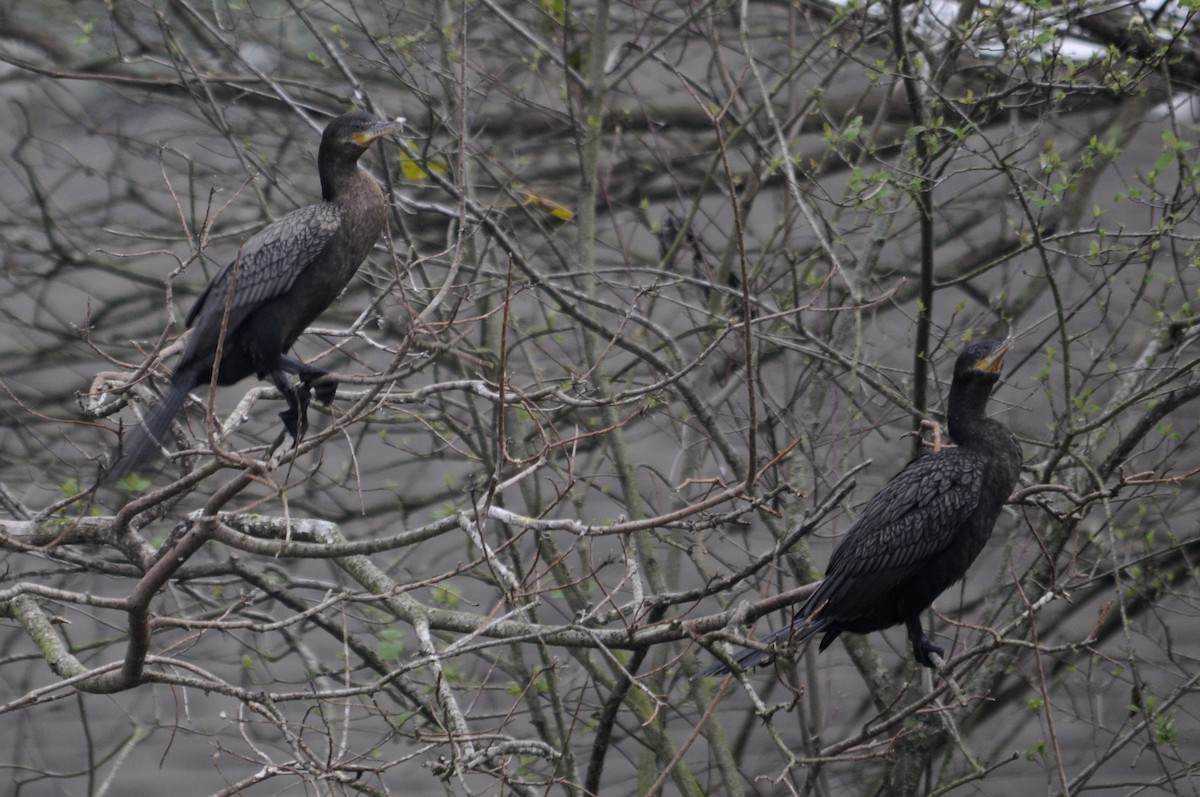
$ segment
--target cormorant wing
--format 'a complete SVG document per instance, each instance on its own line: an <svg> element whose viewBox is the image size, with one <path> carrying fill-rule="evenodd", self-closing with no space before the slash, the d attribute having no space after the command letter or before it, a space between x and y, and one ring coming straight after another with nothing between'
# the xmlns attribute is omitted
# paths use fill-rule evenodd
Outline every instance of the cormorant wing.
<svg viewBox="0 0 1200 797"><path fill-rule="evenodd" d="M826 575L841 574L851 576L892 575L903 578L953 543L962 523L976 508L982 488L983 465L971 452L960 448L949 448L914 459L874 495L831 557Z"/></svg>
<svg viewBox="0 0 1200 797"><path fill-rule="evenodd" d="M263 304L286 293L305 269L319 257L336 235L342 223L342 212L332 203L321 203L298 209L265 227L249 239L213 279L194 303L186 319L186 326L195 328L183 358L187 360L199 352L215 351L227 305L229 316L227 328L231 333L250 313ZM228 296L232 284L234 293L231 303Z"/></svg>
<svg viewBox="0 0 1200 797"><path fill-rule="evenodd" d="M950 448L914 459L875 494L831 556L823 582L797 613L796 623L811 617L813 625L801 638L821 630L825 624L850 625L881 613L885 617L896 609L880 603L912 577L931 559L952 544L963 523L978 503L983 473L982 465L972 453L959 448ZM821 650L833 639L829 636L822 640ZM892 619L878 627L885 627L897 621Z"/></svg>

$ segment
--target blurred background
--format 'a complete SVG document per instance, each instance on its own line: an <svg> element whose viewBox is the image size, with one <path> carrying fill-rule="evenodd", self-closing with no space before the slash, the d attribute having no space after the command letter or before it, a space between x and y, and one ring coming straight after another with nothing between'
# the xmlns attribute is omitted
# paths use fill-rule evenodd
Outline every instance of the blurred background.
<svg viewBox="0 0 1200 797"><path fill-rule="evenodd" d="M9 794L469 794L1196 794L1198 456L1197 452L1198 120L1200 61L1192 3L566 2L547 1L15 2L0 7L0 537L5 551L0 588L0 762ZM801 651L738 681L690 680L722 639L761 635L791 619L762 602L821 576L832 547L874 491L933 440L956 354L973 338L1016 338L989 410L1016 432L1026 457L1021 482L981 559L926 620L950 660L945 678L915 667L902 628ZM406 121L406 133L362 158L390 201L389 228L352 284L296 346L296 355L342 376L332 408L316 407L304 445L280 444L279 393L253 379L214 393L196 392L165 454L115 488L84 496L121 430L166 383L186 311L207 282L257 228L319 198L315 149L330 117L355 108Z"/></svg>

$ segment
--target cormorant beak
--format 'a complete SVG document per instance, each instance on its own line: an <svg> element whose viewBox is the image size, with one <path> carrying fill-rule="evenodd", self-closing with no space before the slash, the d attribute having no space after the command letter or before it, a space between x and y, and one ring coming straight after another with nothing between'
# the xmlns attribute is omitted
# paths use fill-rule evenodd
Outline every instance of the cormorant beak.
<svg viewBox="0 0 1200 797"><path fill-rule="evenodd" d="M1015 342L1012 337L1008 337L994 352L978 361L975 365L976 369L983 372L999 374L1002 369L1004 359L1007 353L1012 349Z"/></svg>
<svg viewBox="0 0 1200 797"><path fill-rule="evenodd" d="M350 137L355 144L366 147L380 138L399 133L403 128L406 121L402 118L392 121L378 122L366 129L353 133Z"/></svg>

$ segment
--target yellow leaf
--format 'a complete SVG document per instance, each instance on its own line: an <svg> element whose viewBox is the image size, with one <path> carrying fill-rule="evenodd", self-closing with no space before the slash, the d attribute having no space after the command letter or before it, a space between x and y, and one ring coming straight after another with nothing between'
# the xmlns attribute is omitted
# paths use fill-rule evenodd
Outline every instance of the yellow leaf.
<svg viewBox="0 0 1200 797"><path fill-rule="evenodd" d="M444 162L433 160L421 163L402 152L398 157L400 169L403 176L408 182L426 182L429 178L430 172L444 176L448 170Z"/></svg>
<svg viewBox="0 0 1200 797"><path fill-rule="evenodd" d="M529 191L525 191L525 200L526 204L532 204L547 212L552 216L562 221L569 221L573 219L574 213L566 207L552 200L540 196Z"/></svg>

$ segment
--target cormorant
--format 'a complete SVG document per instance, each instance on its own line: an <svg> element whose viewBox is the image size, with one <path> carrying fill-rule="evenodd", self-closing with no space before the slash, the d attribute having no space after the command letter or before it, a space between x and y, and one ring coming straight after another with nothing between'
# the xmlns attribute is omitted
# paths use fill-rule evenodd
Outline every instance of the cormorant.
<svg viewBox="0 0 1200 797"><path fill-rule="evenodd" d="M801 641L822 632L819 650L824 651L841 632L868 633L905 623L917 663L933 668L930 654L943 655L943 649L929 639L922 627L920 615L942 592L961 579L986 543L1003 506L1017 484L1022 458L1021 446L1006 425L985 415L988 399L999 378L1004 358L1013 345L1008 341L981 340L971 344L958 356L948 398L947 427L956 445L916 457L874 495L833 552L823 581L797 612L791 624L762 639L764 645L792 640ZM732 658L743 670L769 662L772 653L746 648ZM730 670L720 662L701 673L714 676Z"/></svg>
<svg viewBox="0 0 1200 797"><path fill-rule="evenodd" d="M307 429L307 407L314 380L329 373L286 355L300 334L327 308L349 282L381 234L387 211L379 184L358 165L358 161L376 139L399 132L403 122L384 122L363 111L336 116L323 131L317 162L323 201L289 213L252 236L208 285L187 314L186 323L192 330L167 392L123 442L100 481L107 481L126 475L143 462L158 445L192 389L211 382L219 342L224 329L216 380L219 385L233 384L252 374L261 379L268 377L284 397L288 408L279 414L288 432L298 441ZM317 399L328 405L335 396L336 383L324 381L314 387ZM298 375L300 384L293 387L288 374Z"/></svg>

